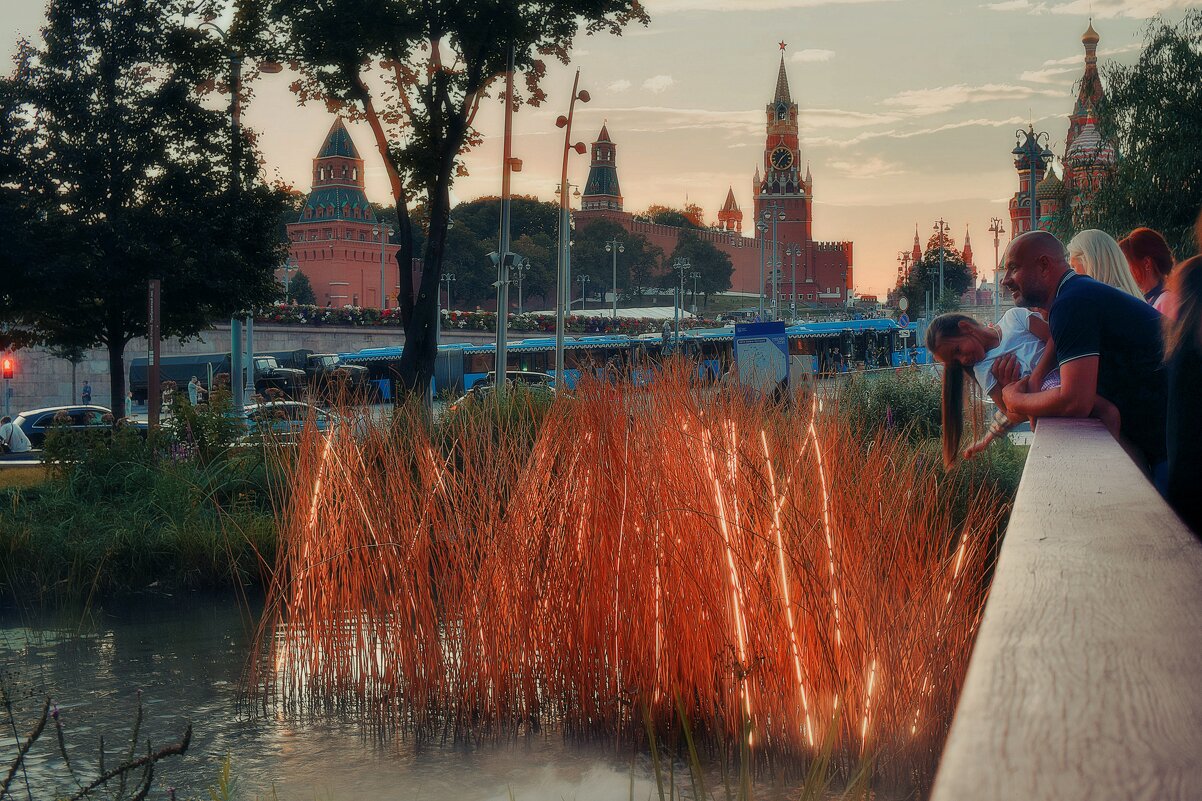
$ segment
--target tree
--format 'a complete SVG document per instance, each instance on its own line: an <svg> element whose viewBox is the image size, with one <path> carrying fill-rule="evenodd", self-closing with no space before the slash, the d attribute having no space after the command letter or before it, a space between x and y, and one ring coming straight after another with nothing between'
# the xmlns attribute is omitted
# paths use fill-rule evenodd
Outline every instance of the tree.
<svg viewBox="0 0 1202 801"><path fill-rule="evenodd" d="M1180 259L1197 252L1193 229L1202 201L1202 149L1198 145L1198 132L1202 130L1202 50L1197 46L1202 34L1202 9L1188 11L1176 27L1158 18L1149 23L1142 52L1135 65L1109 65L1104 71L1108 91L1096 110L1103 136L1115 144L1120 157L1114 173L1105 180L1080 221L1082 227L1098 227L1120 237L1138 226L1148 226L1162 232Z"/></svg>
<svg viewBox="0 0 1202 801"><path fill-rule="evenodd" d="M481 139L473 124L477 111L506 67L511 47L516 70L525 73L525 94L515 91L515 105L538 105L545 97L539 85L546 68L539 55L556 57L565 63L577 31L620 33L629 22L649 20L638 0L491 0L487 3L438 0L242 0L240 19L260 32L257 48L266 56L289 59L303 75L296 88L301 102L316 100L368 121L387 173L398 220L398 262L405 276L416 248L408 226L411 207L425 203L429 221L416 296L408 281L401 280L398 304L406 337L399 368L400 383L411 392L423 396L432 376L436 355L437 297L450 215L450 191L454 178L464 172L461 156Z"/></svg>
<svg viewBox="0 0 1202 801"><path fill-rule="evenodd" d="M56 347L104 347L108 350L112 408L122 410L125 396L123 353L130 339L147 333L147 282L154 277L162 280L162 336L183 338L195 335L214 320L272 301L277 288L273 273L284 253L275 231L284 207L284 193L255 181L233 186L228 116L207 107L198 87L225 67L226 49L185 21L194 1L148 0L136 3L87 3L51 0L41 47L25 46L17 72L2 81L0 95L16 104L5 113L16 136L20 168L8 180L29 214L0 220L4 240L34 242L40 257L31 273L18 277L9 302L19 325L40 341ZM255 152L241 148L241 175L253 176L258 172Z"/></svg>
<svg viewBox="0 0 1202 801"><path fill-rule="evenodd" d="M912 309L926 309L927 292L933 289L938 293L939 271L939 247L936 241L929 245L921 260L911 266L908 278L901 286L901 292L908 300ZM950 237L945 236L944 265L944 292L935 301L936 308L942 312L958 307L958 298L972 286L971 270L964 262Z"/></svg>
<svg viewBox="0 0 1202 801"><path fill-rule="evenodd" d="M730 289L733 267L730 257L712 244L701 239L694 233L687 231L681 233L669 261L674 262L678 258L688 258L692 270L698 272L697 290L705 295L707 305L709 296L714 293ZM692 279L686 279L686 291L691 288Z"/></svg>
<svg viewBox="0 0 1202 801"><path fill-rule="evenodd" d="M608 291L613 281L613 253L605 251L606 242L616 239L622 243L623 250L617 258L619 296L628 300L638 297L653 281L652 276L658 272L663 258L663 251L641 235L628 233L619 223L601 218L574 232L571 262L573 278L583 273L590 276L589 286L596 293Z"/></svg>
<svg viewBox="0 0 1202 801"><path fill-rule="evenodd" d="M695 204L689 204L683 209L678 209L658 204L653 204L640 216L645 216L652 222L658 224L684 228L703 228L701 208Z"/></svg>
<svg viewBox="0 0 1202 801"><path fill-rule="evenodd" d="M290 281L289 288L289 292L291 300L298 304L307 305L316 305L316 297L309 278L303 271L298 270Z"/></svg>

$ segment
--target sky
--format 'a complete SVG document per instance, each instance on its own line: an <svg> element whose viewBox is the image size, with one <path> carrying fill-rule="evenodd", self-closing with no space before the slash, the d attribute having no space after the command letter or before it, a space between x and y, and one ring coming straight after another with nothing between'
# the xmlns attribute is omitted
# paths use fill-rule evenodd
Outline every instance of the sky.
<svg viewBox="0 0 1202 801"><path fill-rule="evenodd" d="M949 222L957 247L969 229L977 265L987 276L994 258L990 219L999 216L1009 229L1008 201L1018 186L1012 158L1016 129L1032 120L1060 155L1085 54L1079 39L1092 18L1100 37L1099 62L1133 63L1150 17L1159 14L1174 22L1200 0L698 0L645 0L651 24L628 29L624 36L579 36L569 66L552 63L542 85L549 97L541 108L523 108L514 116L514 155L525 163L513 180L513 191L552 200L558 183L563 138L553 121L567 108L575 68L593 100L577 107L572 139L590 143L605 121L617 146L617 164L626 210L637 212L654 203L677 206L696 201L712 223L729 187L750 220L752 177L764 148L764 109L773 94L782 40L793 99L799 104L803 155L814 176L814 238L854 242L854 279L859 293L882 293L895 282L898 251L912 247L916 223L925 242L938 218ZM312 159L333 119L322 105L297 106L286 72L260 80L242 122L258 130L267 175L308 190ZM455 200L500 194L502 106L495 103L482 107L476 122L485 138L465 159L469 175L455 182ZM0 42L10 56L18 35L37 37L44 6L31 0L0 0ZM367 126L354 125L351 132L363 157L369 198L390 203L386 179ZM571 156L569 181L581 185L587 176L588 156Z"/></svg>

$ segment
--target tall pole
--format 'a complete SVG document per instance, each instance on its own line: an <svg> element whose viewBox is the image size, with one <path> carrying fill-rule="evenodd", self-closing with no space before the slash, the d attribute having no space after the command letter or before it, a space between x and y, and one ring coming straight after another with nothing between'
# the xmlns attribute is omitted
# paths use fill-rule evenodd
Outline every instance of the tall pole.
<svg viewBox="0 0 1202 801"><path fill-rule="evenodd" d="M1004 233L1004 227L1002 221L998 218L991 218L991 224L988 229L994 236L995 255L994 286L993 290L994 310L993 320L996 324L1000 318L999 278L1000 264L999 238L1001 233Z"/></svg>
<svg viewBox="0 0 1202 801"><path fill-rule="evenodd" d="M612 318L616 320L618 308L618 297L616 285L617 268L616 266L617 254L624 251L624 243L616 238L606 242L605 247L606 251L612 253L612 277L611 281L612 297Z"/></svg>
<svg viewBox="0 0 1202 801"><path fill-rule="evenodd" d="M690 260L686 258L678 258L674 260L673 265L678 273L679 284L674 311L675 331L675 339L678 344L680 340L681 314L683 302L684 282L686 273L691 266Z"/></svg>
<svg viewBox="0 0 1202 801"><path fill-rule="evenodd" d="M158 426L160 417L161 391L160 382L160 315L161 283L159 279L150 279L148 289L148 329L147 333L148 345L148 425L152 429ZM123 409L120 414L114 409L114 416L125 417Z"/></svg>
<svg viewBox="0 0 1202 801"><path fill-rule="evenodd" d="M756 222L756 229L759 234L760 256L759 304L758 309L759 319L762 321L764 317L765 294L764 292L766 280L765 271L765 239L768 226L762 219Z"/></svg>
<svg viewBox="0 0 1202 801"><path fill-rule="evenodd" d="M945 236L950 227L941 217L935 225L935 229L938 233L939 237L939 286L938 293L934 301L936 305L941 301L944 291L944 275L945 243Z"/></svg>
<svg viewBox="0 0 1202 801"><path fill-rule="evenodd" d="M695 316L697 313L697 302L699 271L693 271L692 275L693 283L692 312Z"/></svg>
<svg viewBox="0 0 1202 801"><path fill-rule="evenodd" d="M560 190L560 221L559 242L560 256L557 275L556 333L555 342L555 377L557 382L564 380L564 348L565 314L570 288L569 278L570 262L570 232L569 189L567 173L569 151L574 149L578 153L586 152L583 143L571 144L571 128L575 104L578 98L582 102L588 102L589 96L587 92L578 90L580 72L576 70L568 114L557 119L556 126L565 128L565 139L562 163Z"/></svg>
<svg viewBox="0 0 1202 801"><path fill-rule="evenodd" d="M256 391L256 384L254 356L254 339L253 314L247 314L245 325L245 342L246 346L245 369L246 378L244 392L244 397L252 398Z"/></svg>
<svg viewBox="0 0 1202 801"><path fill-rule="evenodd" d="M511 215L512 130L514 59L514 49L511 43L508 52L505 85L505 98L500 232L498 254L496 349L497 391L501 394L504 390L504 376L507 369L507 335L509 300L510 233Z"/></svg>

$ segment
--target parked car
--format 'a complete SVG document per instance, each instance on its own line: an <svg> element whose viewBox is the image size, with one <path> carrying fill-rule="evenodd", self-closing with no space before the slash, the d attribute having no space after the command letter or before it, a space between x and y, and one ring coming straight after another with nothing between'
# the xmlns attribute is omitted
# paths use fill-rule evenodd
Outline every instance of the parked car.
<svg viewBox="0 0 1202 801"><path fill-rule="evenodd" d="M69 406L50 407L39 409L19 412L12 422L25 433L34 449L43 449L47 433L55 424L56 417L61 413L67 416L71 422L63 424L73 431L106 430L111 428L113 422L103 419L112 412L106 407L95 405L75 405Z"/></svg>
<svg viewBox="0 0 1202 801"><path fill-rule="evenodd" d="M527 391L545 396L552 400L556 392L556 384L554 376L545 373L530 371L506 371L506 385L523 387ZM466 405L490 396L496 387L496 373L492 370L461 397L449 405L447 409L448 413L458 411Z"/></svg>
<svg viewBox="0 0 1202 801"><path fill-rule="evenodd" d="M298 441L307 423L311 423L318 431L329 431L337 422L337 418L322 408L306 403L295 401L269 401L264 403L247 405L244 409L246 428L245 442L268 441L291 444Z"/></svg>

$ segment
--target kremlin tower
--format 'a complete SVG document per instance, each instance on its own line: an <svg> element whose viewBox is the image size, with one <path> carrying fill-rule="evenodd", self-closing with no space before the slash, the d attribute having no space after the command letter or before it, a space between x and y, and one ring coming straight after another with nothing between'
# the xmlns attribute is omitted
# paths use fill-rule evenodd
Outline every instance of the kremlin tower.
<svg viewBox="0 0 1202 801"><path fill-rule="evenodd" d="M602 218L616 222L630 233L642 236L667 255L673 251L680 235L686 231L729 255L733 267L732 290L752 294L772 292L761 284L761 245L764 259L780 261L782 280L777 287L784 307L795 294L798 308L843 306L849 301L853 283L851 242L814 242L812 234L813 181L808 165L802 174L797 104L793 101L782 53L771 100L766 106L766 128L762 161L756 168L752 186L754 222L762 222L766 215L777 217L762 233L754 223L744 236L742 211L731 186L718 212L718 224L714 228L689 229L652 223L623 210L616 166L616 146L604 125L592 147L592 159L580 210L576 215L577 226L582 228ZM796 245L800 254L792 259L784 253L790 245Z"/></svg>
<svg viewBox="0 0 1202 801"><path fill-rule="evenodd" d="M338 117L331 127L313 163L312 186L296 222L287 225L290 257L311 282L318 305L339 307L347 305L381 308L381 243L378 221L364 191L364 164L342 119ZM383 246L388 278L386 294L392 297L397 290L396 245L386 242Z"/></svg>

